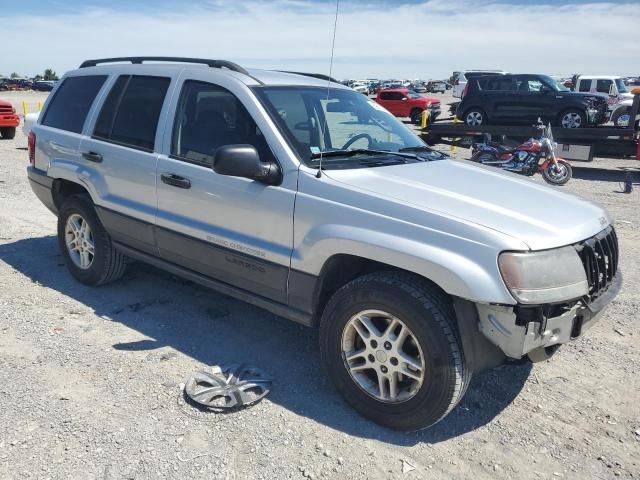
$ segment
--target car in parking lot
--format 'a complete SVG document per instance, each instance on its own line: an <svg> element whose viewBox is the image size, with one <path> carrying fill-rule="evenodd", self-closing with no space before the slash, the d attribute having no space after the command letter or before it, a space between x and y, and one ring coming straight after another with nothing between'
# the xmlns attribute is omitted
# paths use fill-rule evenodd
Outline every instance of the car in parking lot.
<svg viewBox="0 0 640 480"><path fill-rule="evenodd" d="M409 117L414 124L420 124L423 111L428 110L430 121L435 121L441 112L441 103L439 99L430 97L425 97L411 90L404 88L379 90L375 101L397 117Z"/></svg>
<svg viewBox="0 0 640 480"><path fill-rule="evenodd" d="M15 137L16 127L20 124L20 119L16 112L16 111L12 104L8 101L0 99L0 139L12 139Z"/></svg>
<svg viewBox="0 0 640 480"><path fill-rule="evenodd" d="M456 114L468 125L497 124L515 124L530 125L536 122L538 118L564 128L578 128L598 125L607 121L607 99L597 94L571 92L548 76L532 74L485 75L471 79L467 84Z"/></svg>
<svg viewBox="0 0 640 480"><path fill-rule="evenodd" d="M245 69L229 61L156 57L131 57L88 61L65 75L50 96L28 137L28 175L33 192L57 217L58 247L73 278L94 287L119 279L134 258L319 330L320 357L337 390L361 414L393 429L413 430L430 426L446 416L464 396L473 373L512 358L544 359L592 326L620 288L617 237L609 215L599 206L550 188L451 158L426 146L423 141L379 104L343 85L301 74Z"/></svg>

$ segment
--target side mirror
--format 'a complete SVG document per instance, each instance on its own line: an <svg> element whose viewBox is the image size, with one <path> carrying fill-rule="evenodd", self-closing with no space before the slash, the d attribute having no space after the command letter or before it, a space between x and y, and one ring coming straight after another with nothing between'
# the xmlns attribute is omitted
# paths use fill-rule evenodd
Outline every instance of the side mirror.
<svg viewBox="0 0 640 480"><path fill-rule="evenodd" d="M276 163L265 163L260 161L259 154L254 146L246 144L236 144L223 146L217 149L214 155L212 170L221 175L247 178L272 185L280 182L280 170Z"/></svg>

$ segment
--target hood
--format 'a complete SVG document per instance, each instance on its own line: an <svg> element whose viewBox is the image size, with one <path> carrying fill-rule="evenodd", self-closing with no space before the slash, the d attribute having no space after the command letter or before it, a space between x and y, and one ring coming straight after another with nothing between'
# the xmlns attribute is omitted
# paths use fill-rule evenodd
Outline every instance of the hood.
<svg viewBox="0 0 640 480"><path fill-rule="evenodd" d="M590 237L604 229L610 222L608 215L602 208L590 202L533 181L527 178L463 160L441 160L429 162L350 170L330 170L325 173L332 179L378 197L382 197L427 211L439 213L455 220L476 224L494 230L523 242L533 250L547 249L572 244Z"/></svg>
<svg viewBox="0 0 640 480"><path fill-rule="evenodd" d="M608 95L603 93L582 92L568 91L556 92L556 96L562 96L577 97L591 99L598 102L608 102Z"/></svg>

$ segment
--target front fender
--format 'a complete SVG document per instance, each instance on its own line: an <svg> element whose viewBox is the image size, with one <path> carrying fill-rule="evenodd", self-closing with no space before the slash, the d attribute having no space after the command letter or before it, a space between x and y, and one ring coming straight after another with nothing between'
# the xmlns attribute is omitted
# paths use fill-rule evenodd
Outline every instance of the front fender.
<svg viewBox="0 0 640 480"><path fill-rule="evenodd" d="M457 238L451 238L449 244L434 245L412 239L350 225L326 224L311 229L298 247L294 249L292 260L292 268L314 275L319 275L324 264L335 254L345 254L368 259L418 274L434 282L449 294L477 302L487 302L509 304L516 303L504 285L497 266L497 251L489 246ZM459 252L456 247L465 247L473 252L473 259Z"/></svg>

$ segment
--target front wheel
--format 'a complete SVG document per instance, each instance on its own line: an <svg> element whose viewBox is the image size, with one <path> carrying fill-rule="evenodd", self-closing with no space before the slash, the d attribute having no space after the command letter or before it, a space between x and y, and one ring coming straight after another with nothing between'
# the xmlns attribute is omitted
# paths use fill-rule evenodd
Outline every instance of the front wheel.
<svg viewBox="0 0 640 480"><path fill-rule="evenodd" d="M572 177L572 170L571 165L567 162L563 160L557 160L557 165L551 162L547 166L542 172L543 177L545 181L551 184L556 185L565 185Z"/></svg>
<svg viewBox="0 0 640 480"><path fill-rule="evenodd" d="M615 126L620 127L625 127L629 126L631 115L631 107L627 107L625 108L616 110L612 116L611 120Z"/></svg>
<svg viewBox="0 0 640 480"><path fill-rule="evenodd" d="M559 124L562 128L583 128L587 126L586 116L584 112L576 109L571 109L573 110L568 110L562 113L560 117Z"/></svg>
<svg viewBox="0 0 640 480"><path fill-rule="evenodd" d="M320 326L320 353L330 378L348 403L363 416L392 429L411 431L429 427L445 417L460 401L466 390L471 374L466 365L455 325L455 317L449 300L434 287L417 277L407 274L392 272L379 272L366 275L351 282L334 294L324 311Z"/></svg>
<svg viewBox="0 0 640 480"><path fill-rule="evenodd" d="M413 109L410 115L411 120L414 125L421 125L422 121L422 116L423 110L419 109Z"/></svg>

